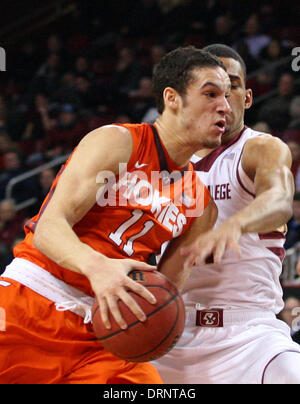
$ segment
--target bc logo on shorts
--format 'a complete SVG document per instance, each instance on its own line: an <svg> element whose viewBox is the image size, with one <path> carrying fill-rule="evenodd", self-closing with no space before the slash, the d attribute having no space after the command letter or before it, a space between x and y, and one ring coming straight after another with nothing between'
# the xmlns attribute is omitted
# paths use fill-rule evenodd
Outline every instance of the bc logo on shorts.
<svg viewBox="0 0 300 404"><path fill-rule="evenodd" d="M196 323L197 326L206 327L223 327L223 310L221 309L213 309L209 310L197 310Z"/></svg>

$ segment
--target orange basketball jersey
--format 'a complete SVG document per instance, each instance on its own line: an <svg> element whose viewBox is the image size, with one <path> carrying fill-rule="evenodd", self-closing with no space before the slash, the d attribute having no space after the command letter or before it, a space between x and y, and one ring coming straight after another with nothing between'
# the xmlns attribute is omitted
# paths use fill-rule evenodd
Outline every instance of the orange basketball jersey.
<svg viewBox="0 0 300 404"><path fill-rule="evenodd" d="M210 195L193 170L191 162L185 167L177 167L170 157L161 142L155 126L143 123L120 125L127 128L132 135L133 147L131 158L127 164L121 164L118 176L109 176L104 189L99 187L95 205L73 228L80 240L99 252L111 258L129 258L141 261L147 262L151 254L159 252L163 243L184 233L195 217L201 216L210 199ZM53 194L62 172L72 157L72 154L68 160L61 168L38 214L25 223L25 239L14 248L15 257L26 259L47 270L55 276L93 296L93 292L86 277L60 266L43 254L33 246L33 237L36 225ZM102 182L106 172L100 172L96 181Z"/></svg>

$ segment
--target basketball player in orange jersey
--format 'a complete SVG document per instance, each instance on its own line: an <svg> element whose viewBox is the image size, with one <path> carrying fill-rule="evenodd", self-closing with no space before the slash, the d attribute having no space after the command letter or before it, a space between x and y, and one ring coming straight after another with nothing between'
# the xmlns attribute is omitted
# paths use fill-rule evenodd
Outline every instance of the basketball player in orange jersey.
<svg viewBox="0 0 300 404"><path fill-rule="evenodd" d="M289 327L275 316L283 309L282 290L279 279L282 269L282 260L284 256L285 224L292 214L294 182L291 170L291 154L286 144L273 136L255 131L244 125L244 112L252 105L252 90L246 88L246 67L240 56L232 49L224 45L211 45L204 49L219 57L226 66L232 85L229 100L232 112L226 117L226 131L222 138L222 145L213 150L202 150L193 157L198 175L209 189L218 209L218 218L214 229L199 236L193 246L186 248L185 254L190 254L189 259L195 260L196 265L184 287L183 296L186 307L186 328L177 346L168 354L157 361L157 367L165 383L232 384L300 384L300 346L291 340ZM177 259L169 252L168 260L171 267L176 266ZM215 260L206 266L204 261L212 252Z"/></svg>
<svg viewBox="0 0 300 404"><path fill-rule="evenodd" d="M216 218L216 209L206 188L200 184L189 160L194 152L203 147L213 147L220 144L225 128L225 116L231 110L227 101L230 89L230 81L223 65L217 58L192 47L176 49L166 55L155 68L153 78L154 91L161 115L152 127L147 124L109 125L95 130L85 136L58 174L38 214L25 224L26 238L14 250L15 257L0 279L0 307L4 309L6 318L5 331L0 332L0 383L162 383L156 370L150 363L131 363L118 359L101 347L92 330L90 314L95 295L98 299L101 315L106 327L110 327L109 315L113 316L120 327L127 328L118 308L118 300L122 300L140 321L146 321L145 315L127 291L133 291L155 305L155 300L151 293L126 275L133 270L153 270L147 262L151 253L158 253L163 243L181 235L187 245L194 238L190 226L193 221L199 232L212 226ZM170 193L166 196L163 185L165 177L161 176L158 185L151 182L152 173L180 173L189 183L184 193L177 181L167 177ZM181 288L186 275L181 269L167 275Z"/></svg>

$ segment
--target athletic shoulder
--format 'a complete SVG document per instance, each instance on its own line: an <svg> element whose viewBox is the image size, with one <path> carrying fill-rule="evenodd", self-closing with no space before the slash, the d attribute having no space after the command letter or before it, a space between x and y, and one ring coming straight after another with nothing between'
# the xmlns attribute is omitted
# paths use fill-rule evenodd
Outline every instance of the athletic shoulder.
<svg viewBox="0 0 300 404"><path fill-rule="evenodd" d="M131 138L131 134L129 129L124 126L113 124L107 125L97 128L85 135L79 144L80 147L82 144L105 143L109 144L116 142L120 142L120 146L125 146L129 144L130 145Z"/></svg>
<svg viewBox="0 0 300 404"><path fill-rule="evenodd" d="M252 135L245 143L243 155L245 153L253 153L257 152L260 156L264 152L273 150L274 151L288 151L289 149L287 145L279 138L267 133L260 132L256 132L252 130Z"/></svg>
<svg viewBox="0 0 300 404"><path fill-rule="evenodd" d="M242 155L242 165L246 173L252 178L254 175L258 167L271 167L273 170L275 166L284 166L288 169L290 169L292 162L291 152L288 146L279 138L266 133L258 133L257 136L253 136L246 141L244 147Z"/></svg>
<svg viewBox="0 0 300 404"><path fill-rule="evenodd" d="M88 173L92 174L101 170L109 170L117 173L119 169L119 163L127 163L130 159L133 149L133 144L131 134L126 128L116 125L107 125L98 128L86 134L79 143L67 161L68 171L72 168L84 170Z"/></svg>
<svg viewBox="0 0 300 404"><path fill-rule="evenodd" d="M151 126L147 123L135 124L123 124L113 123L115 124L106 125L93 130L84 137L78 146L80 150L86 149L86 157L91 153L94 155L99 155L107 161L113 158L115 162L128 163L128 170L137 161L139 157L147 151L151 150L152 146L153 136L151 136L152 130Z"/></svg>

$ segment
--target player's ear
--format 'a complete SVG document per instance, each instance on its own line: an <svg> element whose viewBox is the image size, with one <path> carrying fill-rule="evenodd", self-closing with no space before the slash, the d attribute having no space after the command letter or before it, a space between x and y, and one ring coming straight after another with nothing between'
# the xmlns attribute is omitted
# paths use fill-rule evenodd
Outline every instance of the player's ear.
<svg viewBox="0 0 300 404"><path fill-rule="evenodd" d="M246 89L245 100L245 109L249 109L252 105L253 101L253 94L252 89Z"/></svg>
<svg viewBox="0 0 300 404"><path fill-rule="evenodd" d="M166 87L163 93L164 100L165 106L166 107L174 111L174 109L175 111L178 107L179 96L176 90L171 87Z"/></svg>

